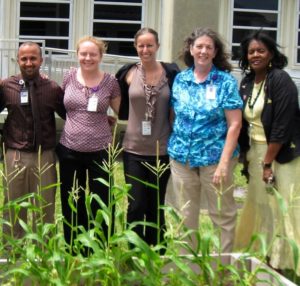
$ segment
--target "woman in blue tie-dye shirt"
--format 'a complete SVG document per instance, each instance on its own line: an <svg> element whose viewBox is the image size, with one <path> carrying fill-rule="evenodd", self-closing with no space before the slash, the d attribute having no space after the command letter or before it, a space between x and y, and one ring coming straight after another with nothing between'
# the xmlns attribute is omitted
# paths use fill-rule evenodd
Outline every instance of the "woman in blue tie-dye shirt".
<svg viewBox="0 0 300 286"><path fill-rule="evenodd" d="M224 45L217 34L209 28L197 28L185 41L182 57L188 68L177 75L173 85L171 102L174 112L174 119L173 130L168 143L168 150L171 160L171 167L175 207L182 212L186 226L197 231L199 227L200 198L202 192L207 196L209 214L215 227L220 228L222 252L230 252L232 248L236 221L236 208L233 196L233 170L236 164L238 154L237 141L241 126L241 114L242 102L239 95L237 83L230 73L231 67L228 61L228 55L224 50ZM192 236L194 248L196 245L195 236ZM218 204L218 197L221 197L221 204Z"/></svg>

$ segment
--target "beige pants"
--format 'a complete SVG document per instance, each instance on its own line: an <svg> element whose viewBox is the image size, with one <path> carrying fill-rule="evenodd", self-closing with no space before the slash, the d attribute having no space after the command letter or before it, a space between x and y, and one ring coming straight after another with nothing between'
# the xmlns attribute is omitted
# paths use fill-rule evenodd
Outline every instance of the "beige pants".
<svg viewBox="0 0 300 286"><path fill-rule="evenodd" d="M38 171L39 157L37 152L21 152L17 150L7 149L5 156L5 172L9 175L3 180L5 204L9 201L15 200L25 195L32 193L40 192L43 199L41 200L31 200L31 202L37 206L42 207L43 222L54 223L55 201L55 196L56 186L50 188L44 189L47 186L57 183L56 162L56 158L54 150L43 151L40 160L40 168L42 169L40 179L38 177ZM13 226L13 234L15 238L21 238L24 234L24 230L17 221ZM12 206L11 212L7 211L4 212L4 219L9 222L14 222L16 214ZM18 217L27 223L27 212L26 208L21 208ZM36 225L36 222L39 217L37 213L33 212L32 216L34 229ZM10 227L4 223L3 232L6 234L10 235L11 231ZM39 184L41 184L42 190L39 190ZM16 170L22 170L18 174Z"/></svg>
<svg viewBox="0 0 300 286"><path fill-rule="evenodd" d="M249 246L253 235L262 235L266 238L267 248L271 250L268 254L272 267L282 269L294 269L299 277L300 273L300 263L296 269L294 268L292 247L288 241L293 241L299 248L300 244L300 224L299 220L300 216L300 156L288 163L280 164L274 161L272 167L275 177L277 189L283 200L279 203L275 196L267 193L265 184L262 179L262 175L263 171L261 165L267 150L267 144L259 144L252 142L251 147L247 154L247 159L249 162L249 172L250 176L248 188L248 194L241 214L239 223L237 227L235 242L235 250L239 251ZM254 248L261 248L261 244L257 239ZM283 202L286 208L280 207ZM300 255L298 249L296 254Z"/></svg>
<svg viewBox="0 0 300 286"><path fill-rule="evenodd" d="M271 242L273 235L274 219L273 215L274 209L274 197L266 192L266 187L264 181L262 180L263 172L261 164L265 156L267 148L267 144L259 144L252 142L251 147L247 154L247 159L249 163L248 169L250 177L249 180L247 196L241 213L239 222L236 229L235 246L234 248L238 251L242 249L246 248L250 245L251 239L254 234L262 234L265 236L267 245ZM255 249L259 247L259 243L254 245Z"/></svg>
<svg viewBox="0 0 300 286"><path fill-rule="evenodd" d="M221 188L217 188L212 183L213 175L216 169L217 165L204 167L190 168L189 164L184 165L171 159L171 170L173 185L172 195L175 197L170 201L174 202L173 206L179 211L185 220L185 225L191 229L198 230L199 228L200 200L202 191L207 196L209 215L216 229L220 231L221 243L222 252L231 252L233 243L237 213L237 209L233 195L233 170L238 160L234 159L230 163L227 182L223 184ZM197 242L194 237L192 242L195 247ZM223 191L222 195L218 196L216 192ZM218 208L218 197L220 198L220 204Z"/></svg>
<svg viewBox="0 0 300 286"><path fill-rule="evenodd" d="M274 233L279 236L273 243L270 263L274 268L285 269L293 269L300 277L300 262L296 269L293 259L293 253L291 245L288 241L289 240L296 244L298 248L295 254L300 255L300 224L299 220L300 216L300 156L288 163L280 164L275 162L274 167L275 178L277 179L277 189L281 196L286 207L282 209L280 205L277 202L277 208L274 216L275 222Z"/></svg>

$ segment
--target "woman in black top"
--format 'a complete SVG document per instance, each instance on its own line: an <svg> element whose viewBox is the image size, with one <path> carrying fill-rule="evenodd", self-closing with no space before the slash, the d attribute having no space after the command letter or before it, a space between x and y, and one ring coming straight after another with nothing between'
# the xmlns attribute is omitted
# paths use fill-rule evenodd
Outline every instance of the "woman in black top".
<svg viewBox="0 0 300 286"><path fill-rule="evenodd" d="M248 246L252 235L260 233L265 236L267 243L271 243L271 239L278 234L283 237L294 240L300 246L300 225L298 221L300 214L300 201L296 199L300 192L300 115L297 88L291 78L283 69L287 64L287 58L279 50L275 41L264 32L260 30L247 37L241 44L241 56L239 65L245 75L240 86L240 94L244 102L243 125L239 140L241 148L241 157L244 162L244 172L248 174L249 181L248 194L237 231L236 248L242 248ZM271 264L274 268L287 269L294 269L293 256L288 242L282 238L277 238L273 244L269 255ZM283 214L274 196L270 195L266 187L267 183L272 183L283 198L288 207L287 213ZM300 272L300 266L297 270L299 276Z"/></svg>

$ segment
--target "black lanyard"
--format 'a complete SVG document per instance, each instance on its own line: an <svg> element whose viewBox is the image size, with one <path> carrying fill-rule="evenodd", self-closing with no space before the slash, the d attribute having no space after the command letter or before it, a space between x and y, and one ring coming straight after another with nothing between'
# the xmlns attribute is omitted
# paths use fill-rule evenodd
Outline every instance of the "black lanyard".
<svg viewBox="0 0 300 286"><path fill-rule="evenodd" d="M265 79L264 79L260 86L259 90L257 94L252 103L251 103L253 92L253 90L249 96L248 101L248 105L249 109L251 109L252 110L257 100L260 95L262 88L265 82Z"/></svg>

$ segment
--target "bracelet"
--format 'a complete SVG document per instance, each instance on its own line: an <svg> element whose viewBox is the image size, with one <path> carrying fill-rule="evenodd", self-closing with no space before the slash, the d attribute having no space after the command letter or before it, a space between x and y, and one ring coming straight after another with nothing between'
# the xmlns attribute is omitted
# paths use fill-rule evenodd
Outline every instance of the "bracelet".
<svg viewBox="0 0 300 286"><path fill-rule="evenodd" d="M268 163L262 162L262 167L264 170L269 169L271 169L272 165L272 163Z"/></svg>

